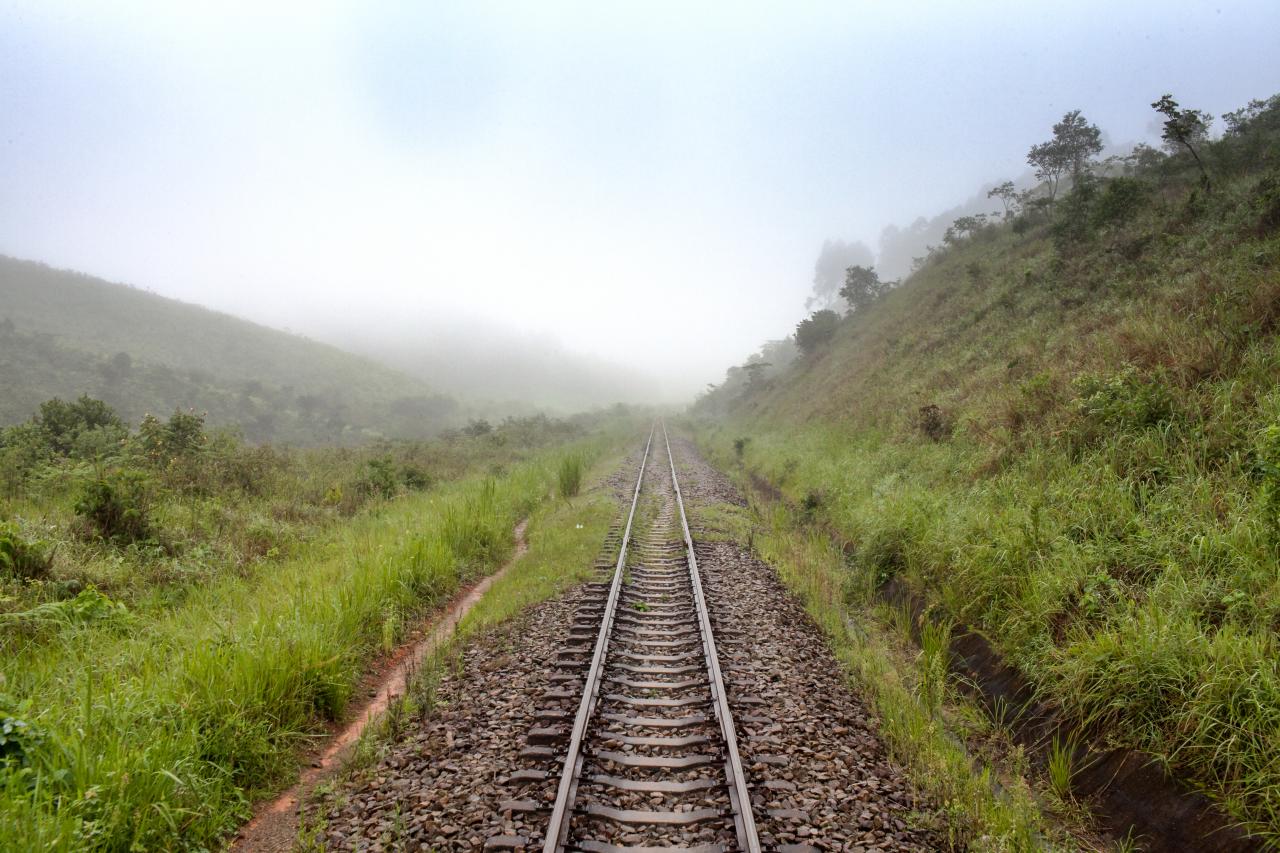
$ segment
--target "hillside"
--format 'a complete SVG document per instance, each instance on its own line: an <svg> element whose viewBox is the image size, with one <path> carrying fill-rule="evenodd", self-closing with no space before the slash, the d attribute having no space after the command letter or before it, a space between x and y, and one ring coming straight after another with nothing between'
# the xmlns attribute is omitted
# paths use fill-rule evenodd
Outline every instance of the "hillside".
<svg viewBox="0 0 1280 853"><path fill-rule="evenodd" d="M239 424L250 439L305 443L366 440L374 435L423 436L457 422L456 401L434 393L422 382L377 363L327 345L137 289L30 262L0 256L0 375L5 376L5 394L0 397L0 425L26 420L41 402L53 396L68 398L86 394L104 399L133 423L145 413L191 407L209 412L211 424Z"/></svg>
<svg viewBox="0 0 1280 853"><path fill-rule="evenodd" d="M868 608L876 590L895 580L928 602L936 618L979 631L1093 742L1148 750L1218 801L1231 816L1276 844L1280 828L1280 435L1280 98L1237 115L1220 141L1198 140L1210 184L1185 152L1168 156L1147 149L1120 176L1084 178L1053 205L1028 206L1016 219L968 228L898 288L836 323L833 334L788 369L747 385L729 383L701 400L702 438L724 464L772 485L852 548L843 588L850 609Z"/></svg>

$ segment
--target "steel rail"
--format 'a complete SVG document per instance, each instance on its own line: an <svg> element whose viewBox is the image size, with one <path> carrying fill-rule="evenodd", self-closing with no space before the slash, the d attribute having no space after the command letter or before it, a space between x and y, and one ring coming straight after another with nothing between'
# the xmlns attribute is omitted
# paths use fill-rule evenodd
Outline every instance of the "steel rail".
<svg viewBox="0 0 1280 853"><path fill-rule="evenodd" d="M663 439L667 451L672 479L682 530L708 672L711 676L711 686L715 712L725 744L725 768L729 783L731 800L740 848L747 853L759 853L761 848L737 743L736 734L717 654L709 613L706 603L690 530L688 524L665 423L662 421Z"/></svg>
<svg viewBox="0 0 1280 853"><path fill-rule="evenodd" d="M593 655L572 731L554 806L548 825L543 848L544 853L556 853L563 848L570 826L573 803L575 799L583 762L582 745L599 696L606 653L623 581L628 545L656 425L651 428L640 467L612 581Z"/></svg>

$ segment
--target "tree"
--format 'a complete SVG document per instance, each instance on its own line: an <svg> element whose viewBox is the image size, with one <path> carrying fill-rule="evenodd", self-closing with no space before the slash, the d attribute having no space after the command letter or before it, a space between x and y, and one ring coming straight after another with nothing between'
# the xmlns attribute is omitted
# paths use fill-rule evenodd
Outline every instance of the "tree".
<svg viewBox="0 0 1280 853"><path fill-rule="evenodd" d="M1062 120L1053 126L1054 135L1050 140L1032 146L1028 153L1027 161L1035 170L1036 177L1047 185L1050 208L1055 201L1060 179L1068 174L1075 183L1087 169L1091 161L1102 149L1101 132L1097 126L1089 124L1078 109L1065 114Z"/></svg>
<svg viewBox="0 0 1280 853"><path fill-rule="evenodd" d="M462 430L464 434L474 438L478 438L490 434L493 430L492 425L484 418L470 420Z"/></svg>
<svg viewBox="0 0 1280 853"><path fill-rule="evenodd" d="M110 427L124 427L122 422L111 407L100 400L83 395L75 401L68 403L56 397L41 404L38 412L33 421L43 438L45 445L56 453L64 456L72 452L77 439L84 433L92 430Z"/></svg>
<svg viewBox="0 0 1280 853"><path fill-rule="evenodd" d="M974 235L987 226L988 215L980 214L959 217L948 228L944 236L944 242L949 245L953 245L966 237Z"/></svg>
<svg viewBox="0 0 1280 853"><path fill-rule="evenodd" d="M1060 180L1069 167L1069 160L1065 151L1052 140L1032 146L1027 155L1027 163L1034 168L1036 178L1046 186L1048 206L1052 209Z"/></svg>
<svg viewBox="0 0 1280 853"><path fill-rule="evenodd" d="M871 267L855 265L846 269L845 282L838 293L848 302L852 311L861 311L878 299L886 289L885 285L881 282L878 273Z"/></svg>
<svg viewBox="0 0 1280 853"><path fill-rule="evenodd" d="M1008 220L1020 211L1023 195L1017 191L1013 182L1006 180L990 190L987 194L987 198L998 198L1002 204L1004 219Z"/></svg>
<svg viewBox="0 0 1280 853"><path fill-rule="evenodd" d="M1061 122L1054 125L1054 140L1061 148L1068 163L1073 183L1077 182L1088 167L1092 159L1102 151L1101 132L1097 126L1087 122L1078 109L1065 114Z"/></svg>
<svg viewBox="0 0 1280 853"><path fill-rule="evenodd" d="M1210 114L1195 109L1182 109L1170 94L1165 93L1158 101L1152 103L1152 108L1165 117L1162 138L1172 153L1184 147L1191 155L1200 170L1202 182L1207 190L1211 188L1209 176L1196 148L1208 140L1208 134L1213 118Z"/></svg>
<svg viewBox="0 0 1280 853"><path fill-rule="evenodd" d="M747 391L754 391L764 382L767 369L773 366L770 362L760 361L755 361L743 364L743 370L747 375L746 386Z"/></svg>
<svg viewBox="0 0 1280 853"><path fill-rule="evenodd" d="M814 353L834 335L839 323L839 316L835 311L824 309L813 313L810 317L802 321L797 325L795 335L796 344L804 355L808 356Z"/></svg>
<svg viewBox="0 0 1280 853"><path fill-rule="evenodd" d="M871 265L874 260L873 252L864 244L856 241L848 243L837 240L826 240L823 245L814 267L813 288L811 296L806 300L806 308L824 309L837 307L839 291L843 284L846 269L853 265Z"/></svg>

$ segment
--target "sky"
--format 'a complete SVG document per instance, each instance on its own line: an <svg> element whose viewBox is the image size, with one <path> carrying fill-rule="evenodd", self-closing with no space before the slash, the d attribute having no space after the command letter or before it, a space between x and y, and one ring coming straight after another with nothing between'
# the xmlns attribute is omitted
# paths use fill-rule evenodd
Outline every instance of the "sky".
<svg viewBox="0 0 1280 853"><path fill-rule="evenodd" d="M538 337L571 351L649 372L677 393L693 393L768 339L787 335L802 316L817 252L827 237L875 243L881 229L964 202L984 184L1023 173L1025 154L1067 110L1081 108L1113 144L1156 139L1151 102L1164 93L1216 114L1280 91L1280 2L1118 2L673 3L528 2L510 3L0 2L0 252L79 270L318 337L338 339L351 330L404 336L472 328Z"/></svg>

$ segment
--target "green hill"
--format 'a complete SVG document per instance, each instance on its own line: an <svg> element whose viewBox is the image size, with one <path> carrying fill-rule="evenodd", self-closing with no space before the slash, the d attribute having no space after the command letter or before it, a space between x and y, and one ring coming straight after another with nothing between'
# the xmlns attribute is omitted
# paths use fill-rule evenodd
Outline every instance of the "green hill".
<svg viewBox="0 0 1280 853"><path fill-rule="evenodd" d="M1101 742L1150 750L1216 798L1231 815L1276 843L1280 836L1280 375L1280 97L1233 116L1221 141L1195 140L1209 184L1190 155L1140 151L1125 170L1082 179L1052 207L1035 203L1010 222L968 222L905 283L832 325L834 332L784 372L733 380L702 399L695 411L715 419L701 434L719 459L773 485L855 548L844 585L851 609L869 604L869 591L894 579L928 601L936 615L979 630L1054 703Z"/></svg>
<svg viewBox="0 0 1280 853"><path fill-rule="evenodd" d="M133 423L145 413L191 407L208 412L212 424L238 424L249 439L302 443L362 441L377 435L421 437L453 424L458 416L456 401L433 393L422 382L372 361L323 344L200 307L76 273L0 256L0 374L5 380L0 402L0 425L25 421L44 399L88 394L105 400Z"/></svg>

